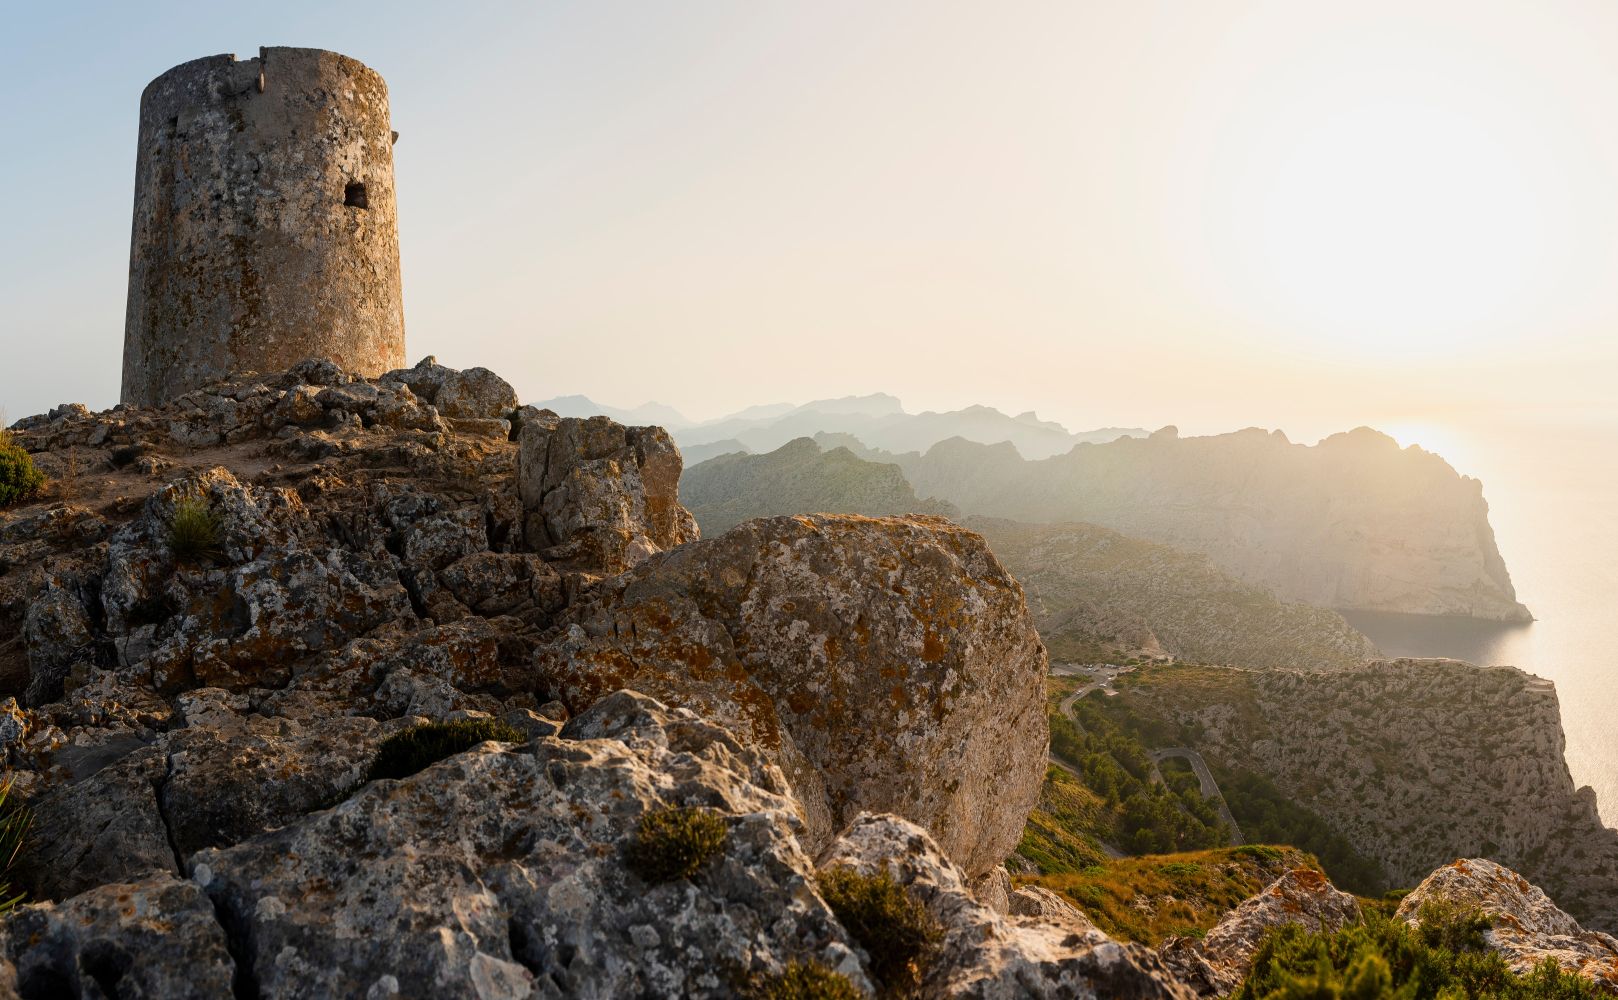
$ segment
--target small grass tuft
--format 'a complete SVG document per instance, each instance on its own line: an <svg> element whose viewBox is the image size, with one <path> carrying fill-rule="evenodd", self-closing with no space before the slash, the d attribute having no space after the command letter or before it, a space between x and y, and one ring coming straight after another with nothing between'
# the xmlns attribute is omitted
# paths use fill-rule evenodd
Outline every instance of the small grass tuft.
<svg viewBox="0 0 1618 1000"><path fill-rule="evenodd" d="M399 779L411 776L440 761L488 741L523 743L527 741L523 734L506 723L491 719L473 719L451 722L424 724L396 733L381 744L364 780Z"/></svg>
<svg viewBox="0 0 1618 1000"><path fill-rule="evenodd" d="M179 501L175 506L169 527L169 549L176 561L182 563L194 563L218 557L222 552L222 532L220 519L204 498L188 498Z"/></svg>
<svg viewBox="0 0 1618 1000"><path fill-rule="evenodd" d="M915 900L884 870L872 875L863 875L850 868L832 868L818 876L821 894L842 925L868 955L873 974L890 993L900 995L912 992L920 985L927 959L940 937L940 930L920 903Z"/></svg>
<svg viewBox="0 0 1618 1000"><path fill-rule="evenodd" d="M29 809L11 800L12 783L8 778L0 788L0 915L10 911L24 899L24 894L12 890L9 874L18 857L23 850L32 821L32 815Z"/></svg>
<svg viewBox="0 0 1618 1000"><path fill-rule="evenodd" d="M696 807L665 807L645 812L639 822L635 839L626 847L626 859L630 868L645 881L654 884L692 877L708 860L722 850L729 830L723 818L713 810Z"/></svg>
<svg viewBox="0 0 1618 1000"><path fill-rule="evenodd" d="M32 496L42 489L46 481L44 474L36 467L30 454L16 443L9 431L0 427L0 508Z"/></svg>
<svg viewBox="0 0 1618 1000"><path fill-rule="evenodd" d="M765 978L743 993L751 1000L860 1000L862 994L846 977L816 962L794 962L790 963L782 974Z"/></svg>

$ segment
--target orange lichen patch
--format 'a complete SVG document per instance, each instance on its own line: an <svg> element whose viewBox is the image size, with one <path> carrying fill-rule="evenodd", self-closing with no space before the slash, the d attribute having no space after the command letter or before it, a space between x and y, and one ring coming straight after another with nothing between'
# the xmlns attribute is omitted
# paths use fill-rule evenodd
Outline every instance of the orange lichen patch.
<svg viewBox="0 0 1618 1000"><path fill-rule="evenodd" d="M936 663L942 660L947 652L947 646L935 635L930 630L924 640L921 657L924 662L931 663Z"/></svg>

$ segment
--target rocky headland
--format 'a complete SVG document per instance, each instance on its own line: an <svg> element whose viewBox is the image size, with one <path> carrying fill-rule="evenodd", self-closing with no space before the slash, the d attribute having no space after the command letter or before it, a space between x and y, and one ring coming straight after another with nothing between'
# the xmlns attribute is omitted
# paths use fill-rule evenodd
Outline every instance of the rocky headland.
<svg viewBox="0 0 1618 1000"><path fill-rule="evenodd" d="M1363 428L1327 438L1313 447L1291 443L1280 433L1251 429L1219 436L1183 438L1167 427L1147 437L1079 445L1064 454L1038 461L1025 460L1010 444L986 445L958 439L939 443L922 454L864 453L870 459L897 463L917 493L951 502L964 512L1029 522L1086 522L1207 556L1224 572L1271 589L1284 600L1337 609L1461 616L1523 622L1532 617L1516 596L1493 536L1481 482L1458 474L1442 458L1416 447L1401 448L1388 436Z"/></svg>

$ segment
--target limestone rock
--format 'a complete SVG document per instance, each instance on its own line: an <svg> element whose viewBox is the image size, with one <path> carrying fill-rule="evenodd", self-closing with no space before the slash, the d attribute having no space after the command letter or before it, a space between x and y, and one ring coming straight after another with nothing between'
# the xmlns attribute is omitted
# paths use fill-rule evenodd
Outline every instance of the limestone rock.
<svg viewBox="0 0 1618 1000"><path fill-rule="evenodd" d="M327 718L314 725L254 715L239 716L222 703L225 691L207 690L189 692L187 726L165 733L149 746L139 741L82 779L59 784L33 803L36 829L52 831L49 838L38 838L22 856L23 878L37 897L60 899L107 882L131 880L155 870L179 872L184 859L199 848L231 845L292 821L357 781L382 734L376 721L360 717Z"/></svg>
<svg viewBox="0 0 1618 1000"><path fill-rule="evenodd" d="M518 493L525 513L524 531L528 546L549 560L566 562L586 571L618 573L656 553L698 538L695 520L679 503L678 488L682 465L680 455L667 433L657 427L627 428L604 417L548 419L542 416L524 421L520 435L517 468Z"/></svg>
<svg viewBox="0 0 1618 1000"><path fill-rule="evenodd" d="M11 967L0 972L0 995L28 997L169 998L176 1000L229 1000L235 968L227 949L227 939L206 896L194 885L164 874L134 882L106 884L57 904L23 906L0 922L0 953ZM6 972L16 977L5 983Z"/></svg>
<svg viewBox="0 0 1618 1000"><path fill-rule="evenodd" d="M783 766L805 810L810 844L818 848L861 811L895 812L927 828L954 861L975 877L1000 863L1015 848L1043 778L1048 729L1044 700L1045 656L1017 586L978 536L942 519L814 515L750 521L719 537L682 546L601 585L592 601L569 612L563 641L540 648L537 670L550 690L578 709L621 687L633 687L712 717L768 752Z"/></svg>
<svg viewBox="0 0 1618 1000"><path fill-rule="evenodd" d="M1460 859L1433 872L1402 901L1395 918L1417 924L1423 904L1436 900L1477 909L1492 919L1493 927L1484 934L1489 946L1501 954L1515 972L1525 973L1548 958L1566 971L1577 973L1610 992L1618 994L1618 940L1606 933L1585 930L1574 918L1557 907L1544 892L1513 871L1487 859Z"/></svg>
<svg viewBox="0 0 1618 1000"><path fill-rule="evenodd" d="M31 705L40 705L62 695L64 675L76 660L90 657L93 640L88 614L79 598L68 589L53 582L28 608L24 628L24 637L31 675L25 700Z"/></svg>
<svg viewBox="0 0 1618 1000"><path fill-rule="evenodd" d="M1313 932L1332 932L1360 919L1359 902L1352 896L1338 891L1321 872L1310 869L1296 869L1285 874L1259 894L1241 903L1201 939L1172 938L1159 950L1165 964L1200 996L1225 996L1238 988L1252 968L1253 958L1267 932L1284 924L1298 924Z"/></svg>
<svg viewBox="0 0 1618 1000"><path fill-rule="evenodd" d="M841 928L811 888L812 865L798 846L780 772L714 725L623 692L572 722L573 739L542 738L522 748L487 743L401 781L374 781L341 805L234 848L200 853L193 860L193 877L241 933L260 996L365 996L370 990L429 989L434 997L545 996L732 996L737 976L780 971L787 960L819 960L868 985ZM620 855L645 810L673 804L716 808L729 827L723 850L690 879L648 886L627 868Z"/></svg>
<svg viewBox="0 0 1618 1000"><path fill-rule="evenodd" d="M509 417L519 405L517 396L511 385L487 368L475 367L455 372L443 380L434 399L434 404L442 415L452 418L504 419Z"/></svg>
<svg viewBox="0 0 1618 1000"><path fill-rule="evenodd" d="M1099 998L1103 997L1186 998L1192 996L1169 975L1155 954L1141 945L1117 943L1098 930L1067 923L1047 923L1032 917L1003 917L971 897L963 872L946 858L925 831L895 816L862 815L819 859L820 868L849 867L868 875L884 869L922 905L943 931L942 941L924 969L922 996L997 1000L1019 998Z"/></svg>

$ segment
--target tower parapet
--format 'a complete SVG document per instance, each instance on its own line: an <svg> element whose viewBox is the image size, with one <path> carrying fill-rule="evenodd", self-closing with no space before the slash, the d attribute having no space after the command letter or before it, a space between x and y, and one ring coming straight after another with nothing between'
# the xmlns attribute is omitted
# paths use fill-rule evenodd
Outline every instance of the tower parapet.
<svg viewBox="0 0 1618 1000"><path fill-rule="evenodd" d="M326 358L371 376L404 365L404 336L390 117L386 84L380 75L350 57L317 49L273 47L246 61L225 54L182 63L150 82L141 99L122 390L123 402L142 405L157 404L230 372L282 370L308 357Z"/></svg>

